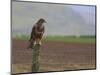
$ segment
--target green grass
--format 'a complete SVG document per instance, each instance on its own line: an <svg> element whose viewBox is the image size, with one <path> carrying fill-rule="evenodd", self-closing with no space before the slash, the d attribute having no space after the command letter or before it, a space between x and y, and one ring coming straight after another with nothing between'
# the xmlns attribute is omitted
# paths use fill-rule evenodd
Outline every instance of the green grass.
<svg viewBox="0 0 100 75"><path fill-rule="evenodd" d="M17 34L14 38L13 36L13 39L20 40L29 40L29 36L23 35L19 36Z"/></svg>
<svg viewBox="0 0 100 75"><path fill-rule="evenodd" d="M91 44L95 44L96 41L95 38L96 40L95 36L81 36L77 38L78 37L72 36L47 36L43 38L43 41L57 41L69 43L80 43ZM17 36L13 39L25 40L29 40L29 36L23 35L21 36Z"/></svg>
<svg viewBox="0 0 100 75"><path fill-rule="evenodd" d="M89 43L95 44L95 37L80 37L76 38L78 37L66 36L51 36L47 37L44 37L44 42L45 40L48 41L60 41L68 43L84 43L89 44L87 43L91 44Z"/></svg>

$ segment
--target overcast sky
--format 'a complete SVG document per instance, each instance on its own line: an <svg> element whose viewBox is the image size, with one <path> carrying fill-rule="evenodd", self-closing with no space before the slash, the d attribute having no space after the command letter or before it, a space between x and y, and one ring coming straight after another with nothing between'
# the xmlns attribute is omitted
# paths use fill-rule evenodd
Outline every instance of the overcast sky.
<svg viewBox="0 0 100 75"><path fill-rule="evenodd" d="M15 35L22 35L20 34L30 35L31 31L31 30L33 26L37 21L38 19L42 17L43 18L48 22L44 24L46 29L45 31L45 35L95 35L95 6L85 6L69 5L53 4L39 3L23 2L17 2L13 1L12 4L12 34Z"/></svg>

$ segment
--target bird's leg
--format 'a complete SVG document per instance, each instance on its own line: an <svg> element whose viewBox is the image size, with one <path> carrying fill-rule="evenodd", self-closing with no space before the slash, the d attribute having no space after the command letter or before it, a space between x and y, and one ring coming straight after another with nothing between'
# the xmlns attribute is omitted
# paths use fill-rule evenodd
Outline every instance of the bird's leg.
<svg viewBox="0 0 100 75"><path fill-rule="evenodd" d="M37 44L36 41L38 39L35 39L33 45L35 46Z"/></svg>
<svg viewBox="0 0 100 75"><path fill-rule="evenodd" d="M39 45L42 45L41 40L40 38L39 41Z"/></svg>
<svg viewBox="0 0 100 75"><path fill-rule="evenodd" d="M35 41L35 44L38 44L38 37Z"/></svg>
<svg viewBox="0 0 100 75"><path fill-rule="evenodd" d="M41 45L41 40L38 38L36 41L37 44L40 45Z"/></svg>

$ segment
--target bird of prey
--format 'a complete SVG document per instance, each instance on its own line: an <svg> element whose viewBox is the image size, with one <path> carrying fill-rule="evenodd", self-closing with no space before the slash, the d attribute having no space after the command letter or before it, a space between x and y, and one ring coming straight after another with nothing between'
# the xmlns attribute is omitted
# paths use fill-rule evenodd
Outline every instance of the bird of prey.
<svg viewBox="0 0 100 75"><path fill-rule="evenodd" d="M41 45L41 40L43 36L45 30L44 23L46 23L46 21L42 18L41 17L33 27L31 33L29 41L30 44L29 44L28 48L33 48L36 44Z"/></svg>

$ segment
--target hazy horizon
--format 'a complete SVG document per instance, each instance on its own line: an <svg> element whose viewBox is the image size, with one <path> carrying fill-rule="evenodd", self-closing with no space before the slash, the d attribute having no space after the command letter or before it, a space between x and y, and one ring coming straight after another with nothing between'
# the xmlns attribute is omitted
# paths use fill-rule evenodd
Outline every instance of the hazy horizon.
<svg viewBox="0 0 100 75"><path fill-rule="evenodd" d="M59 35L68 36L73 35L77 36L84 35L95 35L95 6L86 6L74 5L70 5L54 4L38 3L21 2L19 2L13 1L12 4L12 34L13 36L18 35L30 35L31 31L31 30L33 26L37 21L38 19L42 17L43 18L48 22L45 25L45 36L50 35Z"/></svg>

